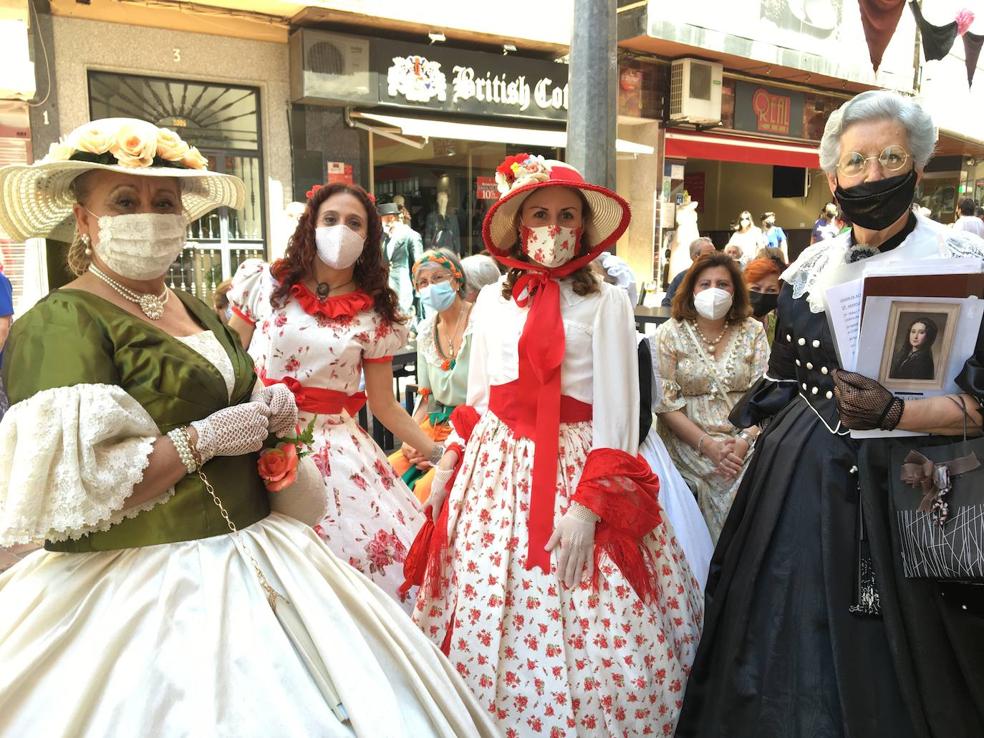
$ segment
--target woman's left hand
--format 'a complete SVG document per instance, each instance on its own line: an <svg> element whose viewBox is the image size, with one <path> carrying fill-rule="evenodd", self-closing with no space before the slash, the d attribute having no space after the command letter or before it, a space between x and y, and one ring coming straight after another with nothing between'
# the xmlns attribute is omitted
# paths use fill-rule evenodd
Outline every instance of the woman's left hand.
<svg viewBox="0 0 984 738"><path fill-rule="evenodd" d="M545 547L548 552L559 546L557 557L557 573L568 589L592 577L594 566L594 539L597 517L588 509L575 502L570 507L558 523Z"/></svg>
<svg viewBox="0 0 984 738"><path fill-rule="evenodd" d="M859 374L836 368L831 375L835 385L834 394L840 418L845 427L854 430L894 430L900 422L905 405L904 401L896 397L877 381Z"/></svg>
<svg viewBox="0 0 984 738"><path fill-rule="evenodd" d="M734 479L741 471L749 449L748 443L742 438L736 438L731 450L721 461L716 470L723 476L728 479Z"/></svg>

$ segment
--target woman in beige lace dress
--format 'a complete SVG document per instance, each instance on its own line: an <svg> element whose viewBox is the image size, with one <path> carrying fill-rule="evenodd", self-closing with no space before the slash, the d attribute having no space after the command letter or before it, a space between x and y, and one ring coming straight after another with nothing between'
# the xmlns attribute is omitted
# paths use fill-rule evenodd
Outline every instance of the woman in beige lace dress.
<svg viewBox="0 0 984 738"><path fill-rule="evenodd" d="M653 408L659 417L658 430L674 463L695 494L714 542L720 534L757 431L749 430L738 433L727 418L734 404L766 371L769 349L762 323L750 316L749 296L736 263L725 254L715 252L704 256L694 263L677 292L672 305L672 319L659 326L655 336L659 400Z"/></svg>

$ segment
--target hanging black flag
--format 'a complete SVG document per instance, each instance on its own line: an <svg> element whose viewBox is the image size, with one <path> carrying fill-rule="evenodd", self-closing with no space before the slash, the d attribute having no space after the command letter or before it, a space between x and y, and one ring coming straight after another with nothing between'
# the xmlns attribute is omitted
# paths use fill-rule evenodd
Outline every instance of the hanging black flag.
<svg viewBox="0 0 984 738"><path fill-rule="evenodd" d="M975 34L967 30L963 36L966 63L968 78L968 87L972 86L973 79L975 74L982 47L984 44L984 34Z"/></svg>
<svg viewBox="0 0 984 738"><path fill-rule="evenodd" d="M916 1L912 0L909 5L921 34L923 51L926 60L942 60L948 55L956 38L958 30L958 25L956 20L941 26L936 26L927 22L922 15L920 7Z"/></svg>

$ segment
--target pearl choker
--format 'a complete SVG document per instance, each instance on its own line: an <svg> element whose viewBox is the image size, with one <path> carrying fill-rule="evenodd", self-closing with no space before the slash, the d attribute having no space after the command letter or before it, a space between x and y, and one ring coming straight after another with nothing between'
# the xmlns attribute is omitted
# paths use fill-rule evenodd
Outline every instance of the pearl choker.
<svg viewBox="0 0 984 738"><path fill-rule="evenodd" d="M170 293L166 285L160 296L146 293L138 293L117 282L101 271L94 265L89 265L89 272L112 288L125 299L138 305L143 313L151 320L158 320L163 317L164 311Z"/></svg>

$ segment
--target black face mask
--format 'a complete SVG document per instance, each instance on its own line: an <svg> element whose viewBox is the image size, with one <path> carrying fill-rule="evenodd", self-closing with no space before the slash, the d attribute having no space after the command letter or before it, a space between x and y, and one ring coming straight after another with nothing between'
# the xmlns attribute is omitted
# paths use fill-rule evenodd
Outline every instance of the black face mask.
<svg viewBox="0 0 984 738"><path fill-rule="evenodd" d="M834 193L841 210L849 221L864 228L879 231L888 227L901 218L911 207L913 201L916 183L916 170L911 170L906 174L861 184L845 189L838 185Z"/></svg>
<svg viewBox="0 0 984 738"><path fill-rule="evenodd" d="M777 307L778 294L749 291L750 302L753 312L754 317L758 318L762 318Z"/></svg>

